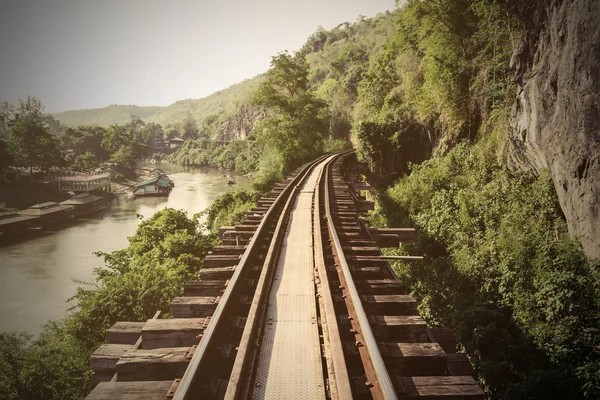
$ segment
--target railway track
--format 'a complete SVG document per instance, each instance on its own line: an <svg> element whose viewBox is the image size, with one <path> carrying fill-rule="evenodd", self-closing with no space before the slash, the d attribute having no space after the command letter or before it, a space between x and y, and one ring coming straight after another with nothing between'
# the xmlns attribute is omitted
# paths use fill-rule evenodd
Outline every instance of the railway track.
<svg viewBox="0 0 600 400"><path fill-rule="evenodd" d="M106 343L92 355L91 364L98 384L87 399L197 399L296 398L333 399L364 398L483 399L484 394L471 375L470 364L464 355L455 353L455 342L450 330L429 329L417 312L417 303L394 273L380 247L392 247L415 236L411 229L369 229L359 217L373 205L358 194L366 185L357 182L350 151L339 155L324 157L302 167L262 198L239 225L220 228L223 244L215 247L207 257L198 279L187 284L183 296L172 300L170 319L153 319L146 322L119 322L109 330Z"/></svg>

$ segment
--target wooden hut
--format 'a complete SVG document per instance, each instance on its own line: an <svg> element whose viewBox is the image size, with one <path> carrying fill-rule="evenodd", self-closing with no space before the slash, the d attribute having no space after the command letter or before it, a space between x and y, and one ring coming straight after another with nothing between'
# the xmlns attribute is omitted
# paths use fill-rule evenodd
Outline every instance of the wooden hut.
<svg viewBox="0 0 600 400"><path fill-rule="evenodd" d="M185 141L184 139L176 137L177 138L172 138L168 140L168 145L170 149L177 149L183 146L183 145Z"/></svg>
<svg viewBox="0 0 600 400"><path fill-rule="evenodd" d="M165 196L169 194L172 189L174 185L172 179L165 175L159 175L161 176L154 177L139 183L135 185L134 190L134 196L146 196L150 195L159 196Z"/></svg>

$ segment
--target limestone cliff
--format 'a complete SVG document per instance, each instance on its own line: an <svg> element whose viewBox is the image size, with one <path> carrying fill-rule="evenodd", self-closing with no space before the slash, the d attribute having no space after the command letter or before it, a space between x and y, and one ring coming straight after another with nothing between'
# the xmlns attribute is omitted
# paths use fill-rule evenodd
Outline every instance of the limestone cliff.
<svg viewBox="0 0 600 400"><path fill-rule="evenodd" d="M537 11L541 13L539 36L532 40L528 36L513 58L514 66L517 70L518 94L511 114L512 128L510 140L509 165L538 172L544 167L550 171L571 234L580 238L587 256L594 258L600 257L600 0L552 0L548 6Z"/></svg>
<svg viewBox="0 0 600 400"><path fill-rule="evenodd" d="M219 141L228 142L232 140L245 140L249 134L258 122L265 118L266 114L262 111L247 105L241 105L233 115L228 118L218 127L218 131L213 138L214 140Z"/></svg>

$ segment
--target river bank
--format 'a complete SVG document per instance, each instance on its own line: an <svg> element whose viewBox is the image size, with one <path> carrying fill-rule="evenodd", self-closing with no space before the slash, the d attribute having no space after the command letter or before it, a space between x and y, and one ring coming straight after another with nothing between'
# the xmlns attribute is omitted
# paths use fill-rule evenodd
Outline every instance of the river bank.
<svg viewBox="0 0 600 400"><path fill-rule="evenodd" d="M110 252L128 246L127 237L134 233L140 221L138 215L148 218L157 211L166 207L186 210L189 216L208 208L219 195L228 191L250 186L250 180L236 176L237 185L228 187L221 171L210 169L187 168L171 165L162 167L177 183L168 197L150 197L134 198L126 194L116 197L107 209L85 218L79 223L59 230L46 232L33 239L0 248L0 272L3 278L0 284L0 331L24 331L35 335L40 332L41 325L50 319L63 318L69 306L66 300L73 295L80 281L93 281L93 269L104 263L92 253L96 251Z"/></svg>

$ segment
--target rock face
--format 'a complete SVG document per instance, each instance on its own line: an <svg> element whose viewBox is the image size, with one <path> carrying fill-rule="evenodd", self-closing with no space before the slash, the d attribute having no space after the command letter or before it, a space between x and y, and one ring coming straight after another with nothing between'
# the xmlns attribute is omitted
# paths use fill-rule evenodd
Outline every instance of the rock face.
<svg viewBox="0 0 600 400"><path fill-rule="evenodd" d="M517 70L518 94L512 113L512 129L510 141L509 166L531 170L537 173L542 169L549 169L571 234L581 239L585 253L591 258L600 258L600 0L554 0L547 9L543 10L543 27L535 44L524 42L513 58Z"/></svg>
<svg viewBox="0 0 600 400"><path fill-rule="evenodd" d="M213 138L215 141L228 142L234 140L245 140L256 124L267 116L264 112L247 105L242 105L235 114L220 125L218 132Z"/></svg>

